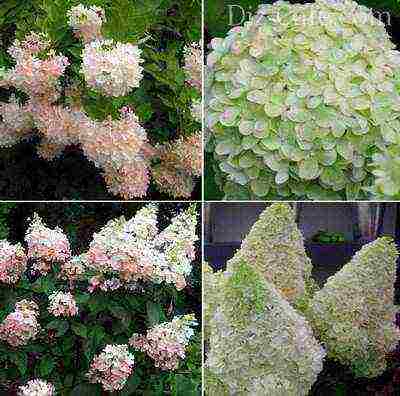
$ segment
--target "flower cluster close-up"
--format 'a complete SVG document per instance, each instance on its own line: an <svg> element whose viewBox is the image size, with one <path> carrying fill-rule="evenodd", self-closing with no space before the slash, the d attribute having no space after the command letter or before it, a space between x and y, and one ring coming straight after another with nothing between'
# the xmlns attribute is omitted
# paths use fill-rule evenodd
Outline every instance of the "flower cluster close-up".
<svg viewBox="0 0 400 396"><path fill-rule="evenodd" d="M399 142L398 136L400 108L399 76L400 72L400 53L386 26L398 21L388 13L378 12L363 5L369 1L339 0L318 0L304 4L281 1L270 4L259 4L257 12L244 22L230 28L225 37L213 37L210 42L207 63L205 118L209 134L208 151L214 155L210 161L217 185L226 199L247 199L354 200L397 199L399 194L396 174L398 167L394 153L398 152Z"/></svg>

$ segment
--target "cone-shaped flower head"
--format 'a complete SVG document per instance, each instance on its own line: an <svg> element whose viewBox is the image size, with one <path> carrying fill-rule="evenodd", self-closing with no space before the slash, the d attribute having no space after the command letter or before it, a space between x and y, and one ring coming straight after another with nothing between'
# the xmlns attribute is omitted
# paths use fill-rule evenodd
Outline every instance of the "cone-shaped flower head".
<svg viewBox="0 0 400 396"><path fill-rule="evenodd" d="M316 293L310 305L310 317L313 327L320 339L326 346L330 357L352 368L356 376L369 377L376 377L386 369L385 355L395 347L400 338L400 333L394 323L396 309L393 304L396 261L398 253L393 242L390 238L384 237L364 246L341 270L329 279L323 289Z"/></svg>
<svg viewBox="0 0 400 396"><path fill-rule="evenodd" d="M233 259L228 262L228 268L243 259L263 274L268 281L272 282L287 300L297 306L303 305L309 298L311 280L311 262L305 252L302 235L295 222L295 213L287 203L275 203L270 206L262 213L257 221L252 227L249 233L242 243L241 249L236 254Z"/></svg>
<svg viewBox="0 0 400 396"><path fill-rule="evenodd" d="M311 328L303 317L297 313L275 288L250 264L241 261L224 273L224 278L219 290L220 300L211 320L211 329L210 348L206 365L214 377L207 389L209 395L214 395L216 389L220 390L224 385L232 395L270 395L303 396L307 395L318 374L322 369L322 363L325 352L314 337Z"/></svg>
<svg viewBox="0 0 400 396"><path fill-rule="evenodd" d="M284 1L261 5L256 15L242 26L237 26L229 31L226 38L214 38L211 43L212 51L207 60L210 76L205 80L210 82L206 103L206 126L213 131L213 149L223 177L222 186L229 198L238 198L239 193L252 197L282 196L303 197L314 199L325 197L345 198L350 196L365 197L363 187L372 186L374 179L371 174L371 147L383 154L389 146L399 146L398 132L400 125L400 96L397 88L400 56L385 29L383 22L374 17L372 11L352 0L317 0L306 4L290 4Z"/></svg>

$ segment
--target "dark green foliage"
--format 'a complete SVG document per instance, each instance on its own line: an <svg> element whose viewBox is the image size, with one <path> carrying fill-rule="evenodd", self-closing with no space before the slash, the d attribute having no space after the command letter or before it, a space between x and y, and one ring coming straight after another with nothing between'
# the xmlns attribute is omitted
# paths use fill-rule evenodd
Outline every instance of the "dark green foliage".
<svg viewBox="0 0 400 396"><path fill-rule="evenodd" d="M100 386L88 384L85 376L92 358L102 350L107 343L125 344L133 333L145 333L150 326L171 319L176 315L195 312L197 320L201 320L200 242L198 242L194 269L187 288L179 292L172 287L156 285L147 287L143 293L128 293L124 291L110 293L96 292L90 295L80 284L73 292L79 307L79 316L71 318L60 318L50 315L47 310L49 294L55 290L66 290L68 285L53 275L32 279L26 275L13 287L0 284L0 323L14 308L15 302L23 298L35 300L40 306L40 323L42 330L38 339L26 346L15 349L0 341L0 395L11 394L21 384L34 377L39 377L53 383L61 396L104 395ZM51 227L60 226L70 239L72 249L75 254L86 250L94 232L98 231L110 219L123 215L132 217L143 204L100 203L94 204L75 203L71 204L18 204L8 215L6 219L10 227L10 241L22 242L27 225L27 218L37 212ZM154 367L153 361L144 354L136 351L134 371L120 395L199 395L201 388L201 323L196 329L196 336L191 340L186 359L182 362L177 370L172 372L162 371ZM159 219L160 229L166 228L171 218L189 204L160 204ZM0 213L4 211L8 204L0 204ZM200 214L200 204L196 211ZM202 230L199 223L198 234Z"/></svg>
<svg viewBox="0 0 400 396"><path fill-rule="evenodd" d="M200 125L191 117L190 110L192 99L198 94L185 81L183 70L183 47L201 39L201 0L172 1L174 0L31 0L22 1L5 0L0 3L0 67L12 67L12 61L6 51L16 37L21 39L32 30L46 32L52 40L56 51L68 57L71 63L63 80L64 86L73 81L78 81L82 90L84 107L90 116L100 120L109 115L117 117L122 106L127 105L133 107L147 133L151 144L162 143L183 135L191 135L200 129ZM24 143L9 149L1 149L0 163L0 197L11 199L116 199L106 191L99 171L75 149L72 153L74 158L69 161L71 155L69 151L48 165L31 150L24 149ZM67 23L67 10L80 3L99 6L105 8L107 21L103 29L105 37L124 42L137 43L144 40L140 47L143 51L145 74L140 86L125 97L117 98L104 97L86 88L80 70L82 44L73 34ZM172 199L158 192L151 184L147 197L154 199ZM32 179L40 179L41 191L28 187ZM7 101L10 92L0 88L0 101ZM63 164L66 169L63 175L58 171L52 171L52 167ZM199 198L201 194L199 181L192 198ZM74 166L77 160L83 164ZM1 180L6 180L3 186Z"/></svg>

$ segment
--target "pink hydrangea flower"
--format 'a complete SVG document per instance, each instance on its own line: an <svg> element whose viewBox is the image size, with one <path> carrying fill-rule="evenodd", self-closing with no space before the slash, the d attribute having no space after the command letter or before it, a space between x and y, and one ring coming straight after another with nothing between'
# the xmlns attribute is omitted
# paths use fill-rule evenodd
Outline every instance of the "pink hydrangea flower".
<svg viewBox="0 0 400 396"><path fill-rule="evenodd" d="M74 298L70 292L63 293L65 292L57 291L59 292L53 292L49 297L49 304L48 311L55 316L76 316L78 313L78 307Z"/></svg>
<svg viewBox="0 0 400 396"><path fill-rule="evenodd" d="M186 46L184 50L184 58L185 62L184 69L186 73L187 77L186 81L192 86L196 88L201 92L202 86L202 52L201 43L193 43L189 46Z"/></svg>
<svg viewBox="0 0 400 396"><path fill-rule="evenodd" d="M13 284L17 282L20 278L23 273L26 269L27 261L27 257L24 249L21 244L12 245L8 241L2 240L0 243L0 281L9 284Z"/></svg>
<svg viewBox="0 0 400 396"><path fill-rule="evenodd" d="M25 345L27 345L29 341L35 339L40 330L40 326L37 320L39 313L39 306L34 302L26 300L22 300L15 305L15 311L9 314L0 325L0 339L14 347Z"/></svg>
<svg viewBox="0 0 400 396"><path fill-rule="evenodd" d="M128 378L132 373L134 365L134 355L128 352L128 345L107 345L102 352L93 359L87 376L91 383L100 383L105 391L113 391L122 390Z"/></svg>
<svg viewBox="0 0 400 396"><path fill-rule="evenodd" d="M19 387L18 392L18 396L52 396L56 394L55 388L52 384L40 379L29 380L26 385Z"/></svg>

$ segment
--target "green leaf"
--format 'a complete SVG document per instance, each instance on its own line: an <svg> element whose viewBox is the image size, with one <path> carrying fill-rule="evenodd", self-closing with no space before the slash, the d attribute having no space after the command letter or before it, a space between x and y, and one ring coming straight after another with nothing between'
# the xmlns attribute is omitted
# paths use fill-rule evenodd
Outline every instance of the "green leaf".
<svg viewBox="0 0 400 396"><path fill-rule="evenodd" d="M56 319L52 321L46 326L48 330L49 329L53 329L56 330L57 334L56 332L57 337L63 336L68 330L69 328L69 324L66 320L62 320Z"/></svg>
<svg viewBox="0 0 400 396"><path fill-rule="evenodd" d="M83 338L86 338L87 336L87 328L82 324L78 323L74 323L73 325L72 323L72 331L77 335Z"/></svg>
<svg viewBox="0 0 400 396"><path fill-rule="evenodd" d="M46 359L41 359L39 367L39 372L41 377L47 377L52 371L55 367L55 363L53 359L51 358L44 358Z"/></svg>
<svg viewBox="0 0 400 396"><path fill-rule="evenodd" d="M182 374L176 374L172 385L172 395L175 396L179 396L183 395L188 396L197 396L201 394L201 392L199 388L199 385L189 377Z"/></svg>
<svg viewBox="0 0 400 396"><path fill-rule="evenodd" d="M9 355L11 360L17 367L22 376L26 373L27 369L28 360L27 358L27 354L22 352L17 352Z"/></svg>
<svg viewBox="0 0 400 396"><path fill-rule="evenodd" d="M101 391L99 386L98 385L88 384L84 383L84 384L77 385L72 391L70 395L71 396L99 396L101 395Z"/></svg>
<svg viewBox="0 0 400 396"><path fill-rule="evenodd" d="M160 303L148 302L146 303L147 315L147 319L150 327L151 327L165 321L166 319L164 312Z"/></svg>

